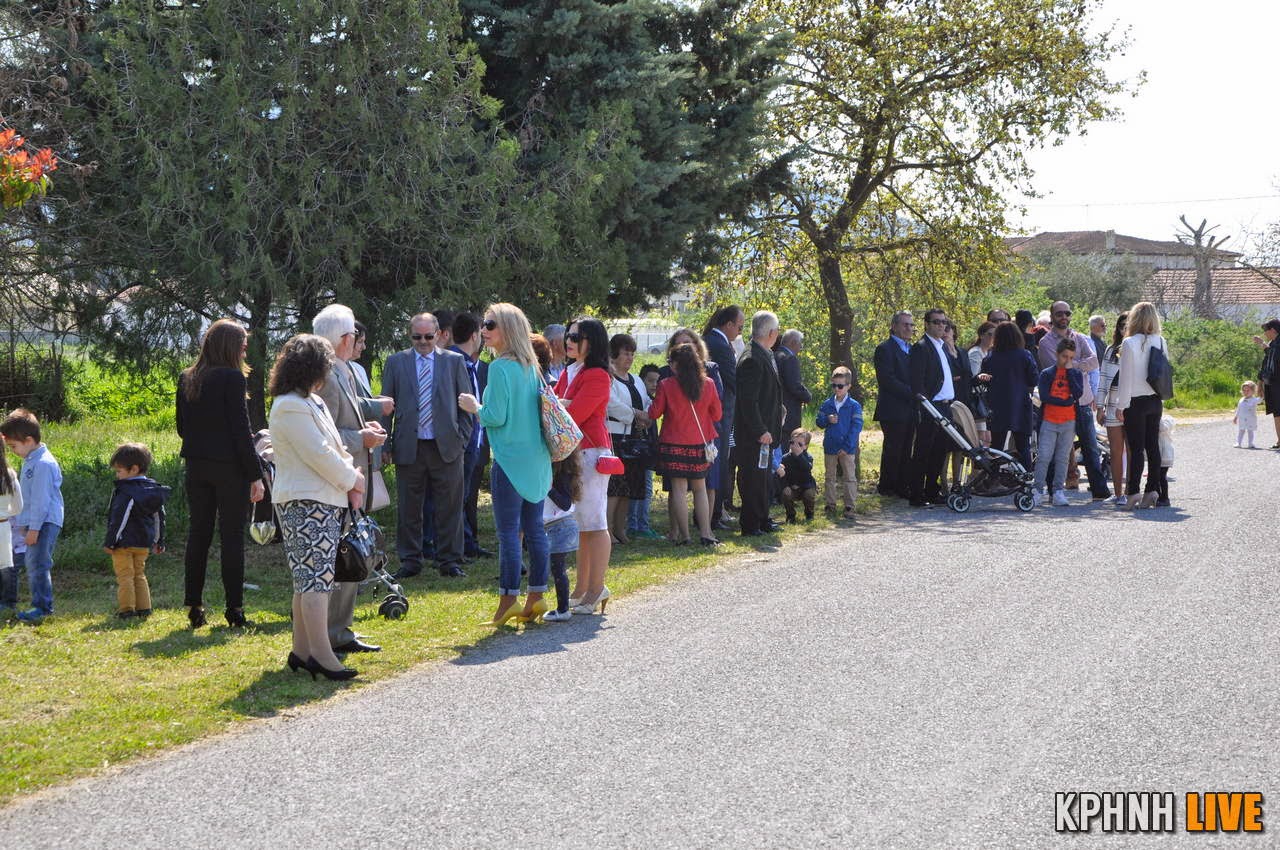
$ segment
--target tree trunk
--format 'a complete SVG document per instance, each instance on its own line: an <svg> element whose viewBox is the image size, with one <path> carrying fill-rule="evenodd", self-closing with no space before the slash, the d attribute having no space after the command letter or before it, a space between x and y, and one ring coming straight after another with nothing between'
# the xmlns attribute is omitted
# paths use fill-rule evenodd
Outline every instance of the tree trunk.
<svg viewBox="0 0 1280 850"><path fill-rule="evenodd" d="M266 376L269 369L267 352L269 321L269 315L272 304L272 297L269 289L264 289L254 295L249 304L248 343L248 360L251 370L248 380L249 397L248 402L248 409L251 426L255 431L267 427L267 419L265 406L266 384Z"/></svg>
<svg viewBox="0 0 1280 850"><path fill-rule="evenodd" d="M838 252L819 248L819 269L821 286L828 310L830 323L830 361L832 368L843 365L850 369L853 375L850 393L860 403L864 402L865 395L853 362L852 349L855 342L854 316L844 283Z"/></svg>

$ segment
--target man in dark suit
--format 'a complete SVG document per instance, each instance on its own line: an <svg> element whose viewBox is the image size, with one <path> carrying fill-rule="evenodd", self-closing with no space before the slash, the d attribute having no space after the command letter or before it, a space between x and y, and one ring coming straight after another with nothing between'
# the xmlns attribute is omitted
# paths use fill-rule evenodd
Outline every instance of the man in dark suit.
<svg viewBox="0 0 1280 850"><path fill-rule="evenodd" d="M925 312L925 335L911 349L908 360L912 393L930 399L943 416L950 417L952 402L969 398L969 371L967 357L959 353L951 354L942 338L949 321L943 310L935 308ZM911 505L919 507L942 501L941 478L947 453L953 445L948 437L926 412L920 410L916 430L909 485L909 497Z"/></svg>
<svg viewBox="0 0 1280 850"><path fill-rule="evenodd" d="M464 554L468 557L490 557L494 554L478 544L478 494L483 468L481 462L484 432L478 423L464 451L464 484L465 488L464 509ZM473 389L472 394L478 399L482 399L487 383L488 363L478 360L481 343L479 317L472 313L463 312L454 317L452 330L453 344L450 349L463 355Z"/></svg>
<svg viewBox="0 0 1280 850"><path fill-rule="evenodd" d="M883 435L883 442L878 493L883 496L909 497L908 474L910 464L915 423L918 409L911 387L908 359L914 328L914 318L910 311L901 311L892 316L890 337L876 348L873 359L878 385L878 394L874 419L879 422Z"/></svg>
<svg viewBox="0 0 1280 850"><path fill-rule="evenodd" d="M737 356L732 343L741 334L745 321L745 313L736 304L720 308L714 313L703 332L703 338L711 359L719 368L724 392L721 400L723 412L718 440L721 462L721 481L709 483L716 488L715 502L712 506L712 528L723 529L727 527L723 511L725 502L730 500L734 484L734 459L729 449L730 436L735 422L735 405L737 394Z"/></svg>
<svg viewBox="0 0 1280 850"><path fill-rule="evenodd" d="M752 341L738 361L736 370L737 388L735 419L735 435L740 506L739 523L743 537L758 536L775 529L768 515L770 479L770 465L767 461L761 469L758 458L763 447L772 452L772 445L780 441L783 422L782 385L772 350L779 334L778 319L772 312L760 311L752 317Z"/></svg>
<svg viewBox="0 0 1280 850"><path fill-rule="evenodd" d="M798 355L803 348L804 336L802 332L796 329L789 329L781 334L780 342L774 354L782 387L785 415L781 432L783 437L787 437L802 424L802 407L813 400L810 391L803 383ZM785 448L788 440L782 440L780 448Z"/></svg>
<svg viewBox="0 0 1280 850"><path fill-rule="evenodd" d="M422 510L427 488L431 490L435 506L436 564L442 576L466 576L461 568L464 542L462 503L465 491L463 476L464 452L475 426L475 418L458 407L458 395L473 389L462 354L435 348L437 320L431 313L420 313L410 321L411 348L389 356L383 370L383 393L396 401L388 445L397 470L397 551L401 565L397 577L411 577L421 572L423 557Z"/></svg>

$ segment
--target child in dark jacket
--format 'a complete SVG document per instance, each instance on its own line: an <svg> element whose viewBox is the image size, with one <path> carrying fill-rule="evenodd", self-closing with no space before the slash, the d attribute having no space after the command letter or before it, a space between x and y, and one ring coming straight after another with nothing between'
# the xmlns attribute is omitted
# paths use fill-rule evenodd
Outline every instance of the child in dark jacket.
<svg viewBox="0 0 1280 850"><path fill-rule="evenodd" d="M165 547L165 503L172 489L145 476L152 462L152 454L146 446L128 442L118 447L109 462L117 479L108 512L105 551L111 555L118 585L118 618L146 618L152 610L149 586L145 573L147 557L151 552L162 553Z"/></svg>
<svg viewBox="0 0 1280 850"><path fill-rule="evenodd" d="M1038 437L1038 450L1035 471L1035 504L1042 504L1048 469L1052 462L1054 472L1052 504L1061 507L1069 504L1065 494L1065 481L1076 432L1076 410L1084 391L1084 375L1073 367L1075 355L1075 342L1070 338L1060 341L1057 347L1057 363L1039 373L1038 388L1041 404L1041 424Z"/></svg>
<svg viewBox="0 0 1280 850"><path fill-rule="evenodd" d="M817 490L816 482L812 473L813 459L807 450L811 440L811 433L802 428L796 428L790 436L789 451L783 455L776 473L780 479L781 499L786 511L786 517L788 524L797 522L795 503L798 498L803 502L806 522L814 518Z"/></svg>

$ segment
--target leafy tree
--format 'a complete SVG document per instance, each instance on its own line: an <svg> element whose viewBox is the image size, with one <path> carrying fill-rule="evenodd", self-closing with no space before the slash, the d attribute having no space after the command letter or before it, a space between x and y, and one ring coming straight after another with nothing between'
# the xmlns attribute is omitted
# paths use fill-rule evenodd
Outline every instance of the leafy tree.
<svg viewBox="0 0 1280 850"><path fill-rule="evenodd" d="M1047 296L1045 307L1051 300L1065 300L1081 312L1108 311L1123 311L1142 299L1151 268L1127 256L1080 256L1057 249L1035 251L1020 259L1016 275L1044 290Z"/></svg>
<svg viewBox="0 0 1280 850"><path fill-rule="evenodd" d="M268 344L291 332L332 297L350 303L384 342L403 316L429 303L471 301L502 290L508 244L535 241L542 205L515 189L514 147L486 128L498 105L480 92L480 63L459 38L456 7L447 0L212 0L198 4L118 0L86 12L81 32L69 28L45 34L67 58L75 158L96 163L96 174L77 192L66 193L75 211L41 248L54 255L74 255L88 266L74 305L91 337L117 355L140 361L193 337L206 320L222 315L238 316L250 325L255 376L251 410L262 419L262 383Z"/></svg>
<svg viewBox="0 0 1280 850"><path fill-rule="evenodd" d="M1004 231L1004 190L1026 184L1031 175L1024 152L1082 130L1087 123L1113 114L1106 101L1123 87L1106 76L1103 65L1124 46L1112 29L1098 30L1094 17L1101 0L851 0L837 4L815 0L758 0L753 8L762 21L772 19L794 34L786 85L780 90L773 117L781 182L775 200L757 212L760 222L779 222L801 233L814 246L817 285L830 317L830 355L833 363L852 363L857 341L857 310L845 278L849 256L887 257L898 251L926 248L949 258L943 265L964 269L968 244L979 248L975 273L996 259L995 236Z"/></svg>
<svg viewBox="0 0 1280 850"><path fill-rule="evenodd" d="M486 65L484 92L500 101L503 126L520 142L519 170L527 183L557 201L553 249L513 268L519 286L546 280L575 281L581 293L577 305L591 302L614 314L671 291L674 268L697 271L719 247L712 232L724 214L743 209L752 189L751 178L764 123L761 107L772 88L781 39L764 37L761 27L744 22L744 0L709 0L693 7L654 0L461 0L465 33L477 45ZM582 180L563 182L565 172L591 175L584 192Z"/></svg>

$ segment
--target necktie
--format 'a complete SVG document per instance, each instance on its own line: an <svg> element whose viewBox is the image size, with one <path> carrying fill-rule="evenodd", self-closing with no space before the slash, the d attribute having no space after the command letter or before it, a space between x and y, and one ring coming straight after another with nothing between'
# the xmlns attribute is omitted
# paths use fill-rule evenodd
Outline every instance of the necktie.
<svg viewBox="0 0 1280 850"><path fill-rule="evenodd" d="M418 399L420 415L420 423L419 432L427 438L433 437L432 423L433 419L432 398L432 360L428 357L420 358L418 373Z"/></svg>

